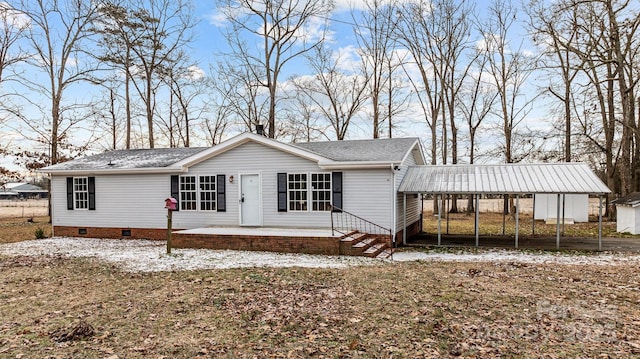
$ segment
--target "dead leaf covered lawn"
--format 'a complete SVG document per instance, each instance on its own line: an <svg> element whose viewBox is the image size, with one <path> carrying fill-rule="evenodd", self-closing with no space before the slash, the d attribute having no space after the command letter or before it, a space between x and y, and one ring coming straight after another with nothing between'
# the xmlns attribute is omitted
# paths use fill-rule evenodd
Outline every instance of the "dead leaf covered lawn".
<svg viewBox="0 0 640 359"><path fill-rule="evenodd" d="M142 273L123 272L116 266L93 260L52 256L26 257L0 257L0 357L95 358L309 358L522 357L630 357L640 355L640 322L637 265L601 266L544 264L527 264L515 262L410 262L338 269L260 268ZM69 327L81 320L95 329L92 335L62 342L53 341L51 336L56 330Z"/></svg>

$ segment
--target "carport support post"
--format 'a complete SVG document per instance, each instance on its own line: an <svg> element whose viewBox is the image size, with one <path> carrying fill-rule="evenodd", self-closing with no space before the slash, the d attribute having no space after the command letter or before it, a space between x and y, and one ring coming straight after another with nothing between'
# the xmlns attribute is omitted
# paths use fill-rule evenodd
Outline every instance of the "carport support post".
<svg viewBox="0 0 640 359"><path fill-rule="evenodd" d="M564 237L565 229L565 208L566 194L562 194L562 220L561 233Z"/></svg>
<svg viewBox="0 0 640 359"><path fill-rule="evenodd" d="M516 214L515 221L515 248L518 248L519 222L519 195L516 195L516 199L515 210L516 211L515 216Z"/></svg>
<svg viewBox="0 0 640 359"><path fill-rule="evenodd" d="M532 195L533 199L533 203L532 218L532 235L535 235L535 209L536 195L534 194Z"/></svg>
<svg viewBox="0 0 640 359"><path fill-rule="evenodd" d="M602 221L603 197L601 194L599 197L599 217L598 222L599 220L598 227L598 250L601 251L602 249Z"/></svg>
<svg viewBox="0 0 640 359"><path fill-rule="evenodd" d="M560 246L560 210L561 206L560 197L560 193L558 193L557 196L557 209L556 228L556 249L559 250Z"/></svg>
<svg viewBox="0 0 640 359"><path fill-rule="evenodd" d="M438 229L437 239L438 245L439 247L441 244L441 220L442 204L441 199L442 201L442 195L436 196L436 198L438 202L438 221L437 225Z"/></svg>
<svg viewBox="0 0 640 359"><path fill-rule="evenodd" d="M475 198L475 235L476 247L479 246L479 199L480 195L476 193Z"/></svg>

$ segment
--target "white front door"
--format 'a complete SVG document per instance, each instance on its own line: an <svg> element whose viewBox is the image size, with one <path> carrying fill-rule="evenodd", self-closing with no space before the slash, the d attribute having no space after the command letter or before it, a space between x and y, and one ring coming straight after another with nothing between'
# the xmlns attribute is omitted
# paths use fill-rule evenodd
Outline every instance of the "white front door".
<svg viewBox="0 0 640 359"><path fill-rule="evenodd" d="M260 194L261 190L260 179L260 174L240 174L241 180L240 197L240 209L241 225L257 226L261 225L260 207Z"/></svg>

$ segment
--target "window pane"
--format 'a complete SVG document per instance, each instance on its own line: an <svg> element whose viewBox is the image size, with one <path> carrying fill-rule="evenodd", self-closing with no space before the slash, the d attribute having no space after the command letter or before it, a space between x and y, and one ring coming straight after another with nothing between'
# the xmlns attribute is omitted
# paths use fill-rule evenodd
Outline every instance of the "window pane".
<svg viewBox="0 0 640 359"><path fill-rule="evenodd" d="M200 200L200 210L207 211L212 211L216 210L216 175L210 176L199 176Z"/></svg>
<svg viewBox="0 0 640 359"><path fill-rule="evenodd" d="M196 186L196 176L180 176L180 210L196 210L197 199Z"/></svg>
<svg viewBox="0 0 640 359"><path fill-rule="evenodd" d="M317 173L311 175L312 181L311 185L312 199L312 211L327 211L330 209L331 199L331 173Z"/></svg>
<svg viewBox="0 0 640 359"><path fill-rule="evenodd" d="M73 177L74 201L74 209L88 209L88 177Z"/></svg>
<svg viewBox="0 0 640 359"><path fill-rule="evenodd" d="M288 174L287 178L288 180L287 186L288 190L288 199L289 203L288 207L290 211L305 211L308 209L307 198L307 174L302 174L298 173L296 174Z"/></svg>

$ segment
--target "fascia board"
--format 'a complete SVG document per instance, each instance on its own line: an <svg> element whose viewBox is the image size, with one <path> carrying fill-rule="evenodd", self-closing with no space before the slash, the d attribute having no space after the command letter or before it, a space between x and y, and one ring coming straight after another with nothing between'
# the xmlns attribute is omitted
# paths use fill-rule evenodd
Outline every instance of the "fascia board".
<svg viewBox="0 0 640 359"><path fill-rule="evenodd" d="M426 164L426 160L424 157L424 153L420 142L417 138L410 150L406 153L401 162L401 163L405 163L405 162L409 156L413 155L414 149L415 151L416 148L420 155L419 157L419 161L415 161L417 165L424 165Z"/></svg>
<svg viewBox="0 0 640 359"><path fill-rule="evenodd" d="M218 145L214 146L209 149L198 153L190 157L175 163L174 166L180 166L189 167L230 150L243 144L250 142L255 142L302 158L316 162L327 161L332 161L326 158L287 144L282 143L272 139L250 133L247 132L234 137Z"/></svg>
<svg viewBox="0 0 640 359"><path fill-rule="evenodd" d="M37 172L48 173L53 176L63 176L61 175L72 176L97 175L114 175L137 174L167 174L188 172L185 167L170 166L172 167L150 167L150 168L112 169L65 170L37 170Z"/></svg>
<svg viewBox="0 0 640 359"><path fill-rule="evenodd" d="M346 169L380 169L382 168L387 169L391 169L395 165L400 165L397 163L385 161L382 162L378 161L349 161L347 162L320 162L319 165L320 168L325 170Z"/></svg>

